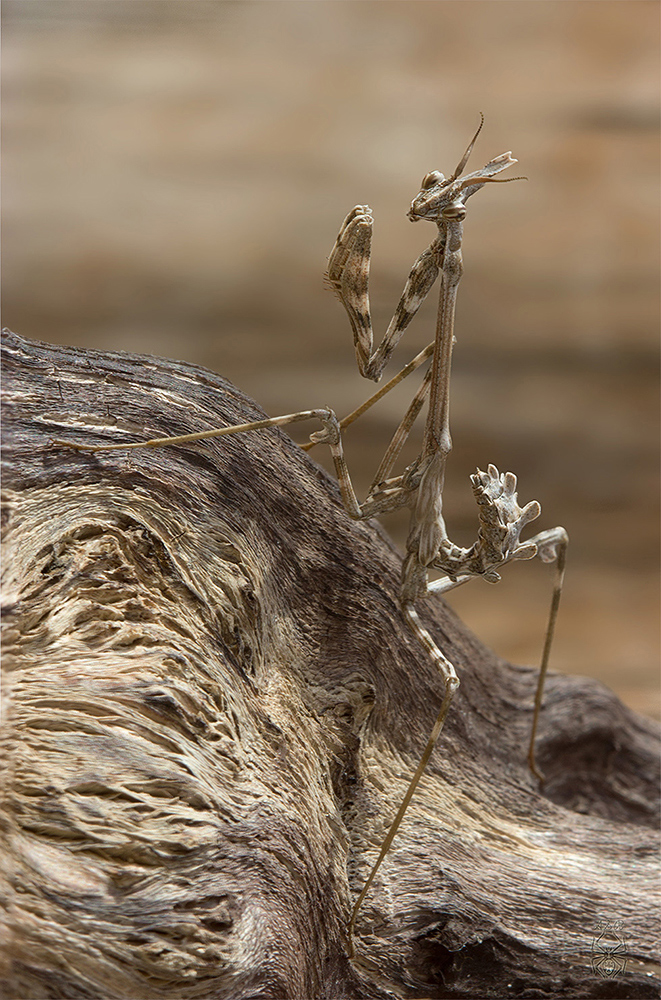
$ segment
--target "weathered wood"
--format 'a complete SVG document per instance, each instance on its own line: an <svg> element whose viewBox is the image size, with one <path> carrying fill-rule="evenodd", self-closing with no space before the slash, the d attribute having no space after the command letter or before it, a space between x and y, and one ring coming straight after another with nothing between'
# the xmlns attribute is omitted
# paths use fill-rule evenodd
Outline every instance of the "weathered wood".
<svg viewBox="0 0 661 1000"><path fill-rule="evenodd" d="M194 366L154 358L83 351L27 342L7 332L4 338L4 590L5 628L3 836L10 918L5 954L5 997L203 1000L423 997L649 997L658 995L655 913L658 732L654 724L628 710L597 682L554 675L548 679L538 756L549 781L540 795L524 762L536 674L498 660L475 639L438 598L421 607L422 618L460 673L461 685L442 739L395 843L360 913L354 963L347 959L344 932L350 909L427 738L443 690L439 676L402 621L396 602L401 560L377 524L349 521L332 480L278 429L168 449L90 454L51 446L55 437L98 442L172 434L260 418L261 410L222 378ZM602 921L619 921L628 959L626 971L606 979L591 966Z"/></svg>

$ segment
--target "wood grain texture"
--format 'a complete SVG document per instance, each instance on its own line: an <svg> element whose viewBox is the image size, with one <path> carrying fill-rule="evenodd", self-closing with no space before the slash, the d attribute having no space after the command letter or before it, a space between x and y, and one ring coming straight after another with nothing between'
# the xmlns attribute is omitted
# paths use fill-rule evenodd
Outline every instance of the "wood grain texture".
<svg viewBox="0 0 661 1000"><path fill-rule="evenodd" d="M53 438L100 443L183 433L262 417L258 407L220 377L197 367L151 357L83 351L29 342L7 332L4 337L4 780L2 830L9 918L4 967L5 997L18 998L292 1000L405 997L657 997L658 726L626 709L601 684L554 675L548 680L538 758L549 780L542 796L524 764L536 674L494 658L438 598L419 608L424 622L457 668L462 682L438 749L359 918L355 961L347 960L344 930L351 907L423 748L442 694L441 679L402 621L397 602L400 558L377 524L350 522L333 481L280 430L234 436L178 448L93 454L52 446ZM602 920L619 921L627 947L628 969L612 979L597 975L590 963Z"/></svg>

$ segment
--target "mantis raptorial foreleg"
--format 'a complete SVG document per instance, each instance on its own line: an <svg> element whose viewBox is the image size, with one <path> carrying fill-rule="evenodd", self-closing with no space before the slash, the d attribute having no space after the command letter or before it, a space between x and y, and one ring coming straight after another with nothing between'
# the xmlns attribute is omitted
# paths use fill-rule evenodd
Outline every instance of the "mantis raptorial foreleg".
<svg viewBox="0 0 661 1000"><path fill-rule="evenodd" d="M379 347L373 352L373 334L368 289L373 218L369 206L355 206L344 221L328 262L327 279L346 309L353 332L358 366L362 376L378 381L393 351L433 285L439 273L436 248L430 246L414 263L392 320Z"/></svg>
<svg viewBox="0 0 661 1000"><path fill-rule="evenodd" d="M448 591L478 577L497 583L500 568L511 561L536 557L556 564L556 576L536 696L528 760L533 775L543 780L535 762L534 743L562 586L568 538L563 528L553 528L522 542L521 531L542 512L537 500L519 507L514 474L500 474L493 465L471 476L479 520L477 541L467 549L452 543L441 511L445 468L452 445L449 426L449 396L456 295L462 272L462 245L466 200L486 184L502 182L494 176L517 161L505 152L466 177L460 177L480 130L481 124L452 176L446 179L438 170L426 175L408 214L411 220L427 219L437 226L438 233L413 265L395 313L380 345L374 350L368 288L372 224L371 211L365 206L356 206L344 221L328 262L328 280L341 299L351 322L360 373L377 381L403 333L440 273L441 279L436 338L381 389L339 423L331 409L312 409L247 423L150 441L92 447L66 442L54 443L92 451L183 445L231 434L258 431L316 418L324 429L312 434L306 449L322 442L330 447L344 507L351 518L360 520L409 506L411 519L400 589L401 614L409 629L437 665L444 683L444 693L432 732L400 806L354 906L348 927L350 954L353 950L352 937L359 909L394 838L440 734L459 681L454 667L420 620L415 604L425 598ZM431 365L393 437L363 504L358 502L343 453L341 431L431 357ZM401 475L389 478L395 462L428 395L429 403L421 452ZM429 582L429 571L440 571L440 579Z"/></svg>

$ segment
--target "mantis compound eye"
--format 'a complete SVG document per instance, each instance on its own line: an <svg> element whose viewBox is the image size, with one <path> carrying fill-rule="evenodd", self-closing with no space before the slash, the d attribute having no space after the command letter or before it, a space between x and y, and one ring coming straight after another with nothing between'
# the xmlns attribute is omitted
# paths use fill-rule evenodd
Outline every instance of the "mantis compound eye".
<svg viewBox="0 0 661 1000"><path fill-rule="evenodd" d="M438 171L432 171L427 173L423 179L421 185L421 190L426 190L445 179L443 174Z"/></svg>
<svg viewBox="0 0 661 1000"><path fill-rule="evenodd" d="M462 201L458 199L445 207L442 212L442 216L447 219L462 219L466 213L466 208Z"/></svg>

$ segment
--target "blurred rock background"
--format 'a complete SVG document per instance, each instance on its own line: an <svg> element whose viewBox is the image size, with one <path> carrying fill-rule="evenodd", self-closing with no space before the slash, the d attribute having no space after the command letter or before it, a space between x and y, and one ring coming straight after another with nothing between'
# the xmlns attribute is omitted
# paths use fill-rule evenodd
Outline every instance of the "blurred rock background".
<svg viewBox="0 0 661 1000"><path fill-rule="evenodd" d="M553 668L600 677L636 709L658 716L658 178L659 7L655 0L460 0L336 2L297 0L4 0L4 323L24 336L73 345L169 355L211 367L237 383L273 414L330 403L341 415L366 397L373 387L358 376L345 312L322 284L325 261L343 217L355 203L369 203L376 214L371 294L376 330L384 331L412 262L435 231L404 216L425 172L454 169L483 111L487 119L469 170L511 147L528 182L484 189L470 202L465 232L465 275L459 294L453 399L453 433L446 510L453 538L466 544L474 539L475 515L467 476L490 461L519 474L521 499L539 498L544 508L539 528L562 523L571 535L570 562ZM536 563L510 567L498 588L476 581L450 598L463 617L496 651L518 663L537 663L550 593L550 572ZM363 492L414 387L406 385L347 433L348 461ZM432 339L435 294L397 350L392 372ZM384 521L401 544L406 526L399 515Z"/></svg>

